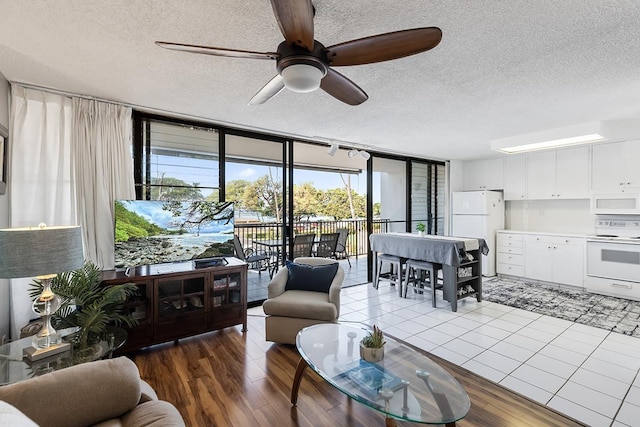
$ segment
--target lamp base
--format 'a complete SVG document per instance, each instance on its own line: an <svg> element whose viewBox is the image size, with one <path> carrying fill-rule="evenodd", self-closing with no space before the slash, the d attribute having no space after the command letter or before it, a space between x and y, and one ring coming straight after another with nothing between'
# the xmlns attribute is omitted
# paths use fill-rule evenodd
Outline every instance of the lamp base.
<svg viewBox="0 0 640 427"><path fill-rule="evenodd" d="M28 347L23 349L23 357L31 361L36 361L53 356L57 354L65 352L70 350L71 346L69 343L63 342L64 343L54 344L45 348L40 348Z"/></svg>

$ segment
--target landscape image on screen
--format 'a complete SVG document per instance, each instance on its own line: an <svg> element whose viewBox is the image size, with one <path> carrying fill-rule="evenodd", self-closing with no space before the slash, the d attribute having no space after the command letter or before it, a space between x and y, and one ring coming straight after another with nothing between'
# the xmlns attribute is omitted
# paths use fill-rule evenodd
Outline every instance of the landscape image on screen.
<svg viewBox="0 0 640 427"><path fill-rule="evenodd" d="M115 202L115 268L140 266L222 256L232 256L234 252L233 242L234 234L234 212L233 203L228 202L140 200L120 200Z"/></svg>

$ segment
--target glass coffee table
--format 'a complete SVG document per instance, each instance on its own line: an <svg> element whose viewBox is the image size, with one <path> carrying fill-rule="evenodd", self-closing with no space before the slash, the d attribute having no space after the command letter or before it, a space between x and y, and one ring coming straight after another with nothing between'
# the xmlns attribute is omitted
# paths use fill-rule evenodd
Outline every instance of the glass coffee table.
<svg viewBox="0 0 640 427"><path fill-rule="evenodd" d="M341 324L319 324L302 329L297 335L296 344L301 357L297 367L292 387L291 403L296 406L300 383L306 367L310 367L331 385L351 398L384 414L387 426L396 426L395 419L427 424L443 424L454 427L456 422L466 416L470 408L470 400L466 392L456 379L443 368L423 354L386 336L385 340L384 359L379 362L367 362L360 359L359 346L360 340L369 333L369 329Z"/></svg>

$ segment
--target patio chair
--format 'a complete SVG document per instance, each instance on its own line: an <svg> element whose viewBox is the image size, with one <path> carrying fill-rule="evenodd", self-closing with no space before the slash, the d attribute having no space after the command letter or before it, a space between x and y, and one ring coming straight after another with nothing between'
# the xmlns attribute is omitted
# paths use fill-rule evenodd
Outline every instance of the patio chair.
<svg viewBox="0 0 640 427"><path fill-rule="evenodd" d="M348 262L350 267L351 267L349 256L347 249L347 240L349 232L348 228L336 229L339 235L335 252L335 258L338 259L342 258L346 258Z"/></svg>
<svg viewBox="0 0 640 427"><path fill-rule="evenodd" d="M256 251L251 248L243 249L242 243L237 235L234 235L234 242L235 256L240 259L248 263L250 269L257 270L260 275L262 270L267 270L269 267L271 258L269 254L263 251Z"/></svg>
<svg viewBox="0 0 640 427"><path fill-rule="evenodd" d="M325 233L320 236L315 253L315 256L319 257L328 258L336 258L336 248L338 243L339 233Z"/></svg>
<svg viewBox="0 0 640 427"><path fill-rule="evenodd" d="M296 235L294 239L293 246L293 252L290 256L290 259L293 259L301 257L311 257L313 247L315 238L315 234L306 234Z"/></svg>

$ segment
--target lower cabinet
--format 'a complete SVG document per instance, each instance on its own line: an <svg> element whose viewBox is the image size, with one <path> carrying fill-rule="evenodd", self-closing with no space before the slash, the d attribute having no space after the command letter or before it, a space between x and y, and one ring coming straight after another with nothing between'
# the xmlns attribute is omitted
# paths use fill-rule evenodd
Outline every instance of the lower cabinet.
<svg viewBox="0 0 640 427"><path fill-rule="evenodd" d="M498 234L498 274L521 277L529 279L579 287L584 287L585 267L585 257L586 239L581 237L524 233L515 233L501 230Z"/></svg>
<svg viewBox="0 0 640 427"><path fill-rule="evenodd" d="M497 232L497 273L502 274L516 276L520 277L524 276L523 242L523 234L515 233Z"/></svg>
<svg viewBox="0 0 640 427"><path fill-rule="evenodd" d="M106 286L124 283L136 283L139 288L138 294L125 303L125 310L139 320L139 325L133 328L127 328L128 338L121 352L131 351L147 346L177 339L231 326L242 324L244 332L247 325L246 309L247 305L247 264L235 258L227 258L227 265L194 269L191 263L162 264L162 268L155 266L147 266L131 269L129 273L108 271L103 273L102 285Z"/></svg>

